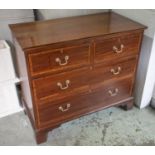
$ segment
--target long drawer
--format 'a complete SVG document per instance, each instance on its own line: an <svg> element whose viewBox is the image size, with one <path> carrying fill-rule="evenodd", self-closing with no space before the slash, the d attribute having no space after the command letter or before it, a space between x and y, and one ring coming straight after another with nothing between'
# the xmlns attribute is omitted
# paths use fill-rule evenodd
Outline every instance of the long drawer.
<svg viewBox="0 0 155 155"><path fill-rule="evenodd" d="M89 70L86 66L86 68L80 69L75 70L71 72L67 72L55 75L48 76L41 78L40 78L33 80L33 88L35 99L37 103L43 103L48 101L49 100L51 101L57 99L62 99L71 96L76 96L80 94L87 93L89 92Z"/></svg>
<svg viewBox="0 0 155 155"><path fill-rule="evenodd" d="M123 101L121 100L126 99L131 96L132 84L132 77L127 77L127 78L115 81L112 81L105 83L103 87L98 91L86 95L82 95L79 97L70 98L63 100L54 101L54 105L51 101L45 105L43 105L39 106L39 122L40 126L42 126L50 124L61 123L67 120L69 120L77 117L87 113L95 111L101 108L102 107L108 107L117 103L118 102Z"/></svg>
<svg viewBox="0 0 155 155"><path fill-rule="evenodd" d="M87 44L83 44L71 47L60 48L56 49L42 51L35 53L31 53L28 55L30 68L30 72L32 76L43 75L43 74L52 73L56 73L72 69L89 65L90 61L90 48L88 42Z"/></svg>
<svg viewBox="0 0 155 155"><path fill-rule="evenodd" d="M114 61L119 59L123 57L126 57L136 55L138 54L141 41L141 34L139 33L134 33L132 34L128 34L121 36L110 38L109 39L99 38L95 40L95 63L99 63L107 61Z"/></svg>

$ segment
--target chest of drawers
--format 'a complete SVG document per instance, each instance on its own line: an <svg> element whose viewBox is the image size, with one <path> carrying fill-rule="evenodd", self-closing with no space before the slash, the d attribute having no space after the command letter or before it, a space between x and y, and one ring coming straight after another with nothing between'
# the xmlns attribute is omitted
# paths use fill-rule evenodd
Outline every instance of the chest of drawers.
<svg viewBox="0 0 155 155"><path fill-rule="evenodd" d="M37 143L40 143L46 141L48 131L59 126L60 125L65 122L93 112L113 106L121 106L127 109L133 108L133 89L139 55L144 30L146 27L142 25L112 12L104 13L84 16L74 17L44 21L10 25L14 40L16 51L19 75L21 80L22 95L22 99L25 110L29 117L34 129Z"/></svg>

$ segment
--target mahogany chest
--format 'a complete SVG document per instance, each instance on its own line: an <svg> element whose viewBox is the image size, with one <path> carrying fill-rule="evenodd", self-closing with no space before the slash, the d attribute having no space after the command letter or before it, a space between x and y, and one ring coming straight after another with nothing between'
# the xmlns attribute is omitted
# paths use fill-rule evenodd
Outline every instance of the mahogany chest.
<svg viewBox="0 0 155 155"><path fill-rule="evenodd" d="M134 99L133 92L136 71L141 45L144 30L146 27L140 24L112 12L59 19L44 21L40 21L10 25L14 40L16 51L19 75L20 76L22 92L22 99L25 110L29 117L34 129L37 143L40 143L46 141L48 131L59 126L60 125L65 122L93 112L94 112L113 106L121 106L127 109L132 108Z"/></svg>

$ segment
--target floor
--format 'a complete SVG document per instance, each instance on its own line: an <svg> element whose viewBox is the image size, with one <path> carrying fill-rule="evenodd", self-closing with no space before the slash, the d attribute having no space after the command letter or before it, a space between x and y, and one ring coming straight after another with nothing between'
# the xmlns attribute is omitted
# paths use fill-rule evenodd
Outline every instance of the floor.
<svg viewBox="0 0 155 155"><path fill-rule="evenodd" d="M135 107L129 111L125 111L119 108L112 107L108 109L88 115L64 124L60 127L48 133L48 139L46 143L42 143L41 146L48 145L56 145L60 146L73 145L77 146L86 145L108 145L112 146L119 145L119 146L126 145L155 145L155 109L148 107L144 109L140 110ZM33 134L33 131L26 115L22 112L0 119L0 145L36 145Z"/></svg>

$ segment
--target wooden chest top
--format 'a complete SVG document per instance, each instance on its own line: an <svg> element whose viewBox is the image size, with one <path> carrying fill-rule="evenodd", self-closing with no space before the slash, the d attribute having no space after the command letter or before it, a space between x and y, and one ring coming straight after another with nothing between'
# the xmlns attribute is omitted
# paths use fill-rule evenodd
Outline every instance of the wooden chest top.
<svg viewBox="0 0 155 155"><path fill-rule="evenodd" d="M146 27L140 24L112 12L108 12L106 13L102 13L90 15L81 16L73 17L69 17L61 19L57 19L44 21L31 22L27 23L14 24L10 25L10 27L14 36L18 41L22 49L26 49L31 48L57 43L75 40L92 37L105 35L110 34L135 30L142 29L146 28Z"/></svg>

